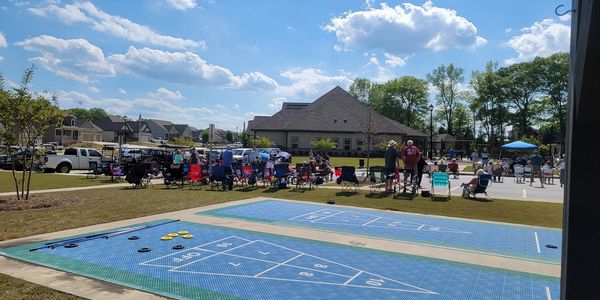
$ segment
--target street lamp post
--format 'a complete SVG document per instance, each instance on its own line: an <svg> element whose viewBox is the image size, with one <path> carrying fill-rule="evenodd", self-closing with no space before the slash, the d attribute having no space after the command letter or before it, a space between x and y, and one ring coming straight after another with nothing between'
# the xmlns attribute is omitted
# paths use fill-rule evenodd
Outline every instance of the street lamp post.
<svg viewBox="0 0 600 300"><path fill-rule="evenodd" d="M434 107L433 104L431 104L429 105L430 117L430 144L429 155L429 159L432 159L433 157L433 111Z"/></svg>

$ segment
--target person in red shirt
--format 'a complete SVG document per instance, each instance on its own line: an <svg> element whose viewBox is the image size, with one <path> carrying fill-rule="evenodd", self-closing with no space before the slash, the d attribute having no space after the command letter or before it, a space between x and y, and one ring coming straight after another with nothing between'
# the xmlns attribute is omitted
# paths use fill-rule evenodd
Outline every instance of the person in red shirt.
<svg viewBox="0 0 600 300"><path fill-rule="evenodd" d="M405 176L404 180L407 181L407 176L410 172L411 183L415 173L416 167L418 162L420 158L420 153L418 148L413 145L413 140L408 140L406 144L402 150L402 156L405 170L409 170L409 172L404 172Z"/></svg>

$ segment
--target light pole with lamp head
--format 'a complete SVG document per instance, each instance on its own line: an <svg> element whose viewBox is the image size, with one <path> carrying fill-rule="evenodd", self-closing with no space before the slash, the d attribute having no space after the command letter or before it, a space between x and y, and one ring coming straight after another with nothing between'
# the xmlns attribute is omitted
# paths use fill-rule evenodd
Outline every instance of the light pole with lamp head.
<svg viewBox="0 0 600 300"><path fill-rule="evenodd" d="M430 142L429 155L429 159L432 159L433 155L433 112L434 108L433 104L431 104L429 105L430 117Z"/></svg>

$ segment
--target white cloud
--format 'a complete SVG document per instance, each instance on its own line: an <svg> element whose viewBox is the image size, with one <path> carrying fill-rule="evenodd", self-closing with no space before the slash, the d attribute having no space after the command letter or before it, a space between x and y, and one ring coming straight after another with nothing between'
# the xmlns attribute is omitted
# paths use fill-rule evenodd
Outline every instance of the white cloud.
<svg viewBox="0 0 600 300"><path fill-rule="evenodd" d="M236 104L234 104L234 108L237 109L241 108L240 107L240 105Z"/></svg>
<svg viewBox="0 0 600 300"><path fill-rule="evenodd" d="M369 61L365 65L365 67L372 65L376 65L375 66L379 65L379 62L376 55L374 54L370 57Z"/></svg>
<svg viewBox="0 0 600 300"><path fill-rule="evenodd" d="M7 46L7 41L6 41L5 37L1 31L0 32L0 48L6 48Z"/></svg>
<svg viewBox="0 0 600 300"><path fill-rule="evenodd" d="M109 61L114 64L118 71L164 81L192 85L214 85L229 89L275 89L277 86L277 82L271 78L259 72L244 73L240 75L235 75L227 68L216 65L209 64L195 53L189 52L169 52L160 50L145 48L140 49L130 46L128 50L125 54L115 54L108 57Z"/></svg>
<svg viewBox="0 0 600 300"><path fill-rule="evenodd" d="M571 14L569 13L558 17L560 20L566 22L566 21L570 21L571 19Z"/></svg>
<svg viewBox="0 0 600 300"><path fill-rule="evenodd" d="M127 91L121 88L118 88L117 90L120 94L125 95L127 94Z"/></svg>
<svg viewBox="0 0 600 300"><path fill-rule="evenodd" d="M43 35L15 43L15 45L23 47L25 50L38 52L42 55L29 60L56 74L67 78L86 83L91 81L91 76L114 76L116 73L112 65L106 61L102 50L84 39L72 39L66 40L47 35Z"/></svg>
<svg viewBox="0 0 600 300"><path fill-rule="evenodd" d="M392 68L405 66L407 57L403 58L386 52L384 55L386 59L385 62L386 65Z"/></svg>
<svg viewBox="0 0 600 300"><path fill-rule="evenodd" d="M190 9L196 8L197 6L196 0L167 0L167 3L177 10L181 10L184 11Z"/></svg>
<svg viewBox="0 0 600 300"><path fill-rule="evenodd" d="M379 83L383 83L393 79L396 78L395 74L388 68L383 67L378 65L377 70L377 75L373 80L374 82Z"/></svg>
<svg viewBox="0 0 600 300"><path fill-rule="evenodd" d="M93 29L101 32L105 32L119 38L123 38L131 42L142 43L178 49L205 48L207 44L203 41L195 41L166 35L162 35L145 26L133 22L125 18L108 14L95 6L89 2L77 3L61 7L54 5L29 9L29 11L38 16L47 16L54 15L61 21L67 24L84 23L90 24Z"/></svg>
<svg viewBox="0 0 600 300"><path fill-rule="evenodd" d="M353 81L344 74L340 74L331 76L324 74L322 70L311 68L299 69L301 68L295 68L283 72L279 75L293 82L287 86L280 85L277 90L277 93L282 96L310 96L321 95L338 85L346 89Z"/></svg>
<svg viewBox="0 0 600 300"><path fill-rule="evenodd" d="M556 22L552 19L545 19L539 22L535 22L531 27L521 29L522 34L512 37L506 44L517 52L518 56L505 60L506 64L511 64L529 60L539 56L547 56L560 51L569 51L570 41L570 27L566 25Z"/></svg>
<svg viewBox="0 0 600 300"><path fill-rule="evenodd" d="M98 88L94 87L89 87L88 90L89 91L93 93L99 93L101 92Z"/></svg>
<svg viewBox="0 0 600 300"><path fill-rule="evenodd" d="M95 98L83 93L72 91L64 91L62 90L57 93L57 99L58 103L61 108L81 107L87 108L96 107L104 107L108 113L115 114L133 116L137 119L137 116L141 113L143 117L167 120L177 123L186 124L199 128L206 128L208 123L216 123L218 128L233 129L247 119L243 116L226 113L200 106L182 106L171 101L158 99L146 98Z"/></svg>
<svg viewBox="0 0 600 300"><path fill-rule="evenodd" d="M414 5L409 3L392 7L382 3L380 8L368 8L362 11L348 12L340 17L333 17L329 23L321 28L326 31L334 32L340 45L336 45L336 50L349 49L380 49L396 55L409 55L419 51L426 50L438 51L448 49L476 48L486 43L485 39L477 35L477 29L473 23L458 15L456 11L450 9L433 6L432 2L428 1L421 6Z"/></svg>
<svg viewBox="0 0 600 300"><path fill-rule="evenodd" d="M268 105L268 107L274 110L280 110L282 107L283 102L287 101L285 97L278 97L273 99L272 100Z"/></svg>
<svg viewBox="0 0 600 300"><path fill-rule="evenodd" d="M505 31L505 33L511 33L512 32L512 28L506 28Z"/></svg>
<svg viewBox="0 0 600 300"><path fill-rule="evenodd" d="M153 98L160 99L175 100L179 100L185 98L180 91L171 91L163 87L160 88L153 92L149 92L148 95L149 96Z"/></svg>

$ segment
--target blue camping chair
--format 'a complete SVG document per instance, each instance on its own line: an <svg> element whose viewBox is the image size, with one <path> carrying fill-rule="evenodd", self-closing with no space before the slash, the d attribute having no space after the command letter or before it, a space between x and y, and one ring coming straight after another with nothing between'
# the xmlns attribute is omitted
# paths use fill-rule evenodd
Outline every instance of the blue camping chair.
<svg viewBox="0 0 600 300"><path fill-rule="evenodd" d="M485 174L480 176L476 187L473 192L468 192L466 193L466 197L470 199L477 199L476 195L479 194L485 194L486 198L490 198L486 190L491 183L491 181L492 175L488 174Z"/></svg>
<svg viewBox="0 0 600 300"><path fill-rule="evenodd" d="M274 166L274 175L277 181L276 185L278 189L282 189L287 188L289 172L288 173L289 168L289 164L277 164L275 165Z"/></svg>
<svg viewBox="0 0 600 300"><path fill-rule="evenodd" d="M431 199L434 200L450 200L451 198L451 190L449 178L449 174L445 172L435 172L433 173L432 174L432 182ZM434 196L436 195L435 189L436 187L440 188L441 187L447 187L448 191L447 196L442 197L438 197Z"/></svg>

